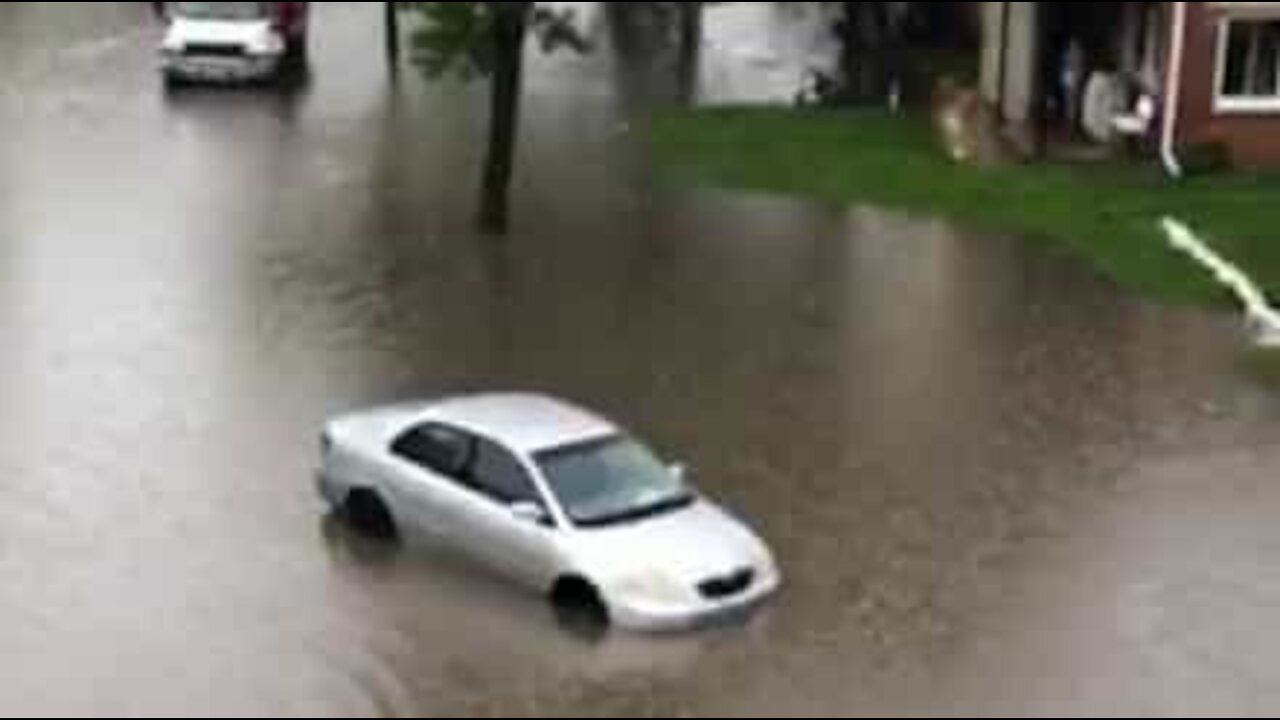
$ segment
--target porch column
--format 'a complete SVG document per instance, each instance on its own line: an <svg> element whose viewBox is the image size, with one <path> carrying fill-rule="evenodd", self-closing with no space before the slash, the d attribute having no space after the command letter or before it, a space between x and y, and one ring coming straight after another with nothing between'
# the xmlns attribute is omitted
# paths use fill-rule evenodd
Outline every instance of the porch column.
<svg viewBox="0 0 1280 720"><path fill-rule="evenodd" d="M1040 50L1042 42L1040 24L1041 2L987 2L983 9L983 28L984 32L982 86L984 97L994 104L1001 105L1003 117L1014 125L1030 125L1036 118L1037 98L1040 94Z"/></svg>

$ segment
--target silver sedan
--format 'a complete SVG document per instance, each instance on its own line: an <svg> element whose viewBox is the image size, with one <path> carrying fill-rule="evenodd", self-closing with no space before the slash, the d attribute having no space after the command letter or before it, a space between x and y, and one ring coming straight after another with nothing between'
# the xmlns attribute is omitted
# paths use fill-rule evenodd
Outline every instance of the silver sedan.
<svg viewBox="0 0 1280 720"><path fill-rule="evenodd" d="M319 487L326 502L361 529L393 539L411 531L455 548L508 577L549 597L558 609L583 611L605 623L636 631L677 631L750 611L776 593L782 581L772 553L753 531L686 485L683 470L662 464L650 449L601 417L554 399L528 395L486 395L384 408L335 419L324 431Z"/></svg>

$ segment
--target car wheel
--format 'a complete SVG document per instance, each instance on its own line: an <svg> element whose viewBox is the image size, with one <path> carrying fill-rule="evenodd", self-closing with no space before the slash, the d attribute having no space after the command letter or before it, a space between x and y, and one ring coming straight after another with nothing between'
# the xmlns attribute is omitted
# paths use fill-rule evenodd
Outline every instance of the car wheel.
<svg viewBox="0 0 1280 720"><path fill-rule="evenodd" d="M382 498L375 491L364 489L356 489L349 494L343 508L350 523L356 530L372 538L387 541L396 540L399 536L394 517Z"/></svg>
<svg viewBox="0 0 1280 720"><path fill-rule="evenodd" d="M551 601L557 620L564 629L572 634L591 641L601 640L609 632L610 622L608 610L597 588L589 582L581 578L570 577L563 579L556 584L551 596Z"/></svg>
<svg viewBox="0 0 1280 720"><path fill-rule="evenodd" d="M286 64L296 69L306 67L309 63L310 58L309 47L309 43L306 38L299 37L295 37L287 40L285 58Z"/></svg>
<svg viewBox="0 0 1280 720"><path fill-rule="evenodd" d="M175 72L165 72L163 76L163 85L166 92L172 93L182 90L185 86L185 80Z"/></svg>

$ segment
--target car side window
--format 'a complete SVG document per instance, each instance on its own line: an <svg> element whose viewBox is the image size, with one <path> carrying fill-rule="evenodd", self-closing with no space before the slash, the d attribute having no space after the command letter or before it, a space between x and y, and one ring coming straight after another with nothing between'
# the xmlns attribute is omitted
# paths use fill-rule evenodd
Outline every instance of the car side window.
<svg viewBox="0 0 1280 720"><path fill-rule="evenodd" d="M480 439L476 441L476 453L468 480L477 491L504 505L513 505L519 503L533 503L545 508L545 503L525 467L511 452L491 441Z"/></svg>
<svg viewBox="0 0 1280 720"><path fill-rule="evenodd" d="M465 434L439 425L426 425L409 431L396 440L392 449L393 453L402 458L439 474L452 478L459 479L463 478L471 458L471 442Z"/></svg>

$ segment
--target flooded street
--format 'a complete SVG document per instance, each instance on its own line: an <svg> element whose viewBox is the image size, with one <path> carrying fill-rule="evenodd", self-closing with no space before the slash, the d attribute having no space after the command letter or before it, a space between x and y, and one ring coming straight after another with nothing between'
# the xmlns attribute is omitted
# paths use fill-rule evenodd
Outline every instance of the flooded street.
<svg viewBox="0 0 1280 720"><path fill-rule="evenodd" d="M531 67L512 237L497 243L471 234L485 116L484 89L426 83L409 71L394 85L382 62L380 4L318 3L312 81L291 93L190 91L165 99L154 62L158 30L145 3L0 3L0 634L0 715L7 717L976 717L1267 717L1280 702L1280 397L1240 372L1232 317L1144 304L1074 262L1022 243L897 214L681 187L661 178L648 159L629 97L627 63L606 57L538 59ZM560 630L546 605L429 548L384 549L325 519L311 479L321 422L337 412L398 399L481 389L539 390L582 402L624 422L694 469L696 483L757 524L776 549L790 584L777 603L747 624L677 639L616 638L590 645Z"/></svg>

